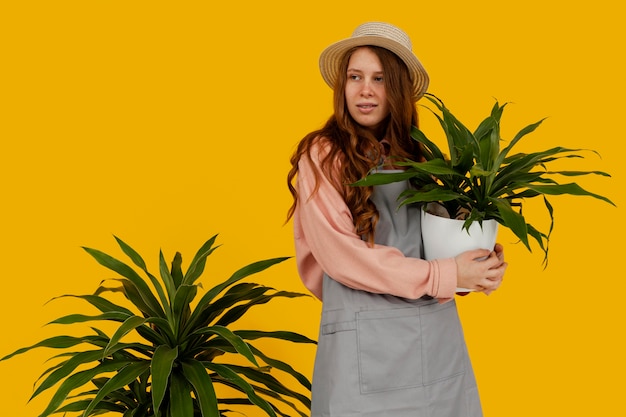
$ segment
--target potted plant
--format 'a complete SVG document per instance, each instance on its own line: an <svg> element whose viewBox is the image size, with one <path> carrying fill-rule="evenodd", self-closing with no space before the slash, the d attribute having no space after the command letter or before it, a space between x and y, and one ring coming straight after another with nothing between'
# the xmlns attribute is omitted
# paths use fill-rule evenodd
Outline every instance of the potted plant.
<svg viewBox="0 0 626 417"><path fill-rule="evenodd" d="M430 227L431 214L447 217L455 221L453 227L461 232L458 237L451 238L448 232L435 232L437 238L444 238L443 246L449 248L452 242L459 241L468 235L478 235L488 222L492 236L474 247L493 248L498 224L510 229L531 252L529 237L535 240L545 254L543 262L547 267L548 245L553 226L553 208L547 196L562 195L589 196L614 205L608 198L585 190L576 183L559 183L554 177L574 177L592 174L609 177L607 173L599 171L551 171L546 168L550 163L563 158L582 158L583 149L570 149L559 146L531 153L513 152L513 148L527 135L539 127L543 120L529 125L520 130L506 146L501 149L500 122L506 103L501 105L496 101L489 114L473 132L455 117L442 101L432 94L428 94L424 97L434 104L436 109L428 108L437 118L446 136L449 157L418 128L413 127L411 135L421 146L425 161L402 160L394 162L397 166L404 167L405 171L390 173L378 172L369 175L354 184L361 186L381 185L399 181L409 181L412 187L399 196L400 204L422 204L422 226L425 251L429 252L430 236L426 234ZM551 222L547 232L542 232L527 221L522 211L522 201L537 197L542 198ZM466 246L458 252L473 248Z"/></svg>
<svg viewBox="0 0 626 417"><path fill-rule="evenodd" d="M218 283L199 297L200 284L196 282L203 273L207 258L216 248L214 235L198 251L186 271L182 271L182 256L177 252L169 268L161 251L159 261L159 279L149 272L142 257L122 240L116 238L121 249L140 271L96 249L83 248L101 265L117 273L120 277L102 282L93 295L62 295L82 299L100 311L97 315L72 314L53 320L54 325L99 322L112 322L116 330L110 335L98 328L92 326L93 333L80 337L57 335L3 357L0 362L38 347L65 349L63 353L53 357L58 362L42 374L31 399L49 389L54 389L54 393L42 416L58 413L80 412L83 417L112 411L124 416L204 417L224 415L232 405L251 405L261 409L270 416L287 415L280 409L286 407L305 417L310 406L309 396L290 389L274 375L274 371L294 379L306 390L310 390L310 381L286 363L265 354L250 342L262 338L270 338L299 343L316 343L303 335L287 331L231 330L230 326L256 306L280 297L300 297L306 294L274 290L266 286L241 280L289 258L274 258L253 263L236 271L230 278ZM215 385L225 386L239 395L224 397L216 394ZM114 293L121 293L129 302L129 308L115 302Z"/></svg>

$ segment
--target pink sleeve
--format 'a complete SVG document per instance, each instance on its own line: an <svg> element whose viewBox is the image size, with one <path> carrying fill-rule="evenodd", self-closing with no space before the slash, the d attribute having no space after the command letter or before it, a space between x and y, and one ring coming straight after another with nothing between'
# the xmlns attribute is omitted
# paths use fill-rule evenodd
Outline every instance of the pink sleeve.
<svg viewBox="0 0 626 417"><path fill-rule="evenodd" d="M312 161L306 157L301 157L297 182L299 198L294 218L294 232L298 269L304 285L318 298L322 299L322 279L324 271L335 280L351 288L375 293L388 294L411 299L417 299L424 295L430 295L443 301L454 296L456 285L456 264L454 259L443 259L431 261L407 257L399 250L393 247L380 245L370 246L355 233L351 214L342 197L324 175L319 176L320 183L317 192L311 197L315 184L315 179L312 162L319 166L319 156L314 148L311 153L316 160Z"/></svg>

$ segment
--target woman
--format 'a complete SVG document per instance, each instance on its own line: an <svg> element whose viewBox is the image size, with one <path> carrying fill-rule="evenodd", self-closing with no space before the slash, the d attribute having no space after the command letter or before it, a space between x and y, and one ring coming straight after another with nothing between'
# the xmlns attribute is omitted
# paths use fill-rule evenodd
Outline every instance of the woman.
<svg viewBox="0 0 626 417"><path fill-rule="evenodd" d="M288 216L293 217L296 254L299 273L305 286L324 303L312 387L312 416L448 416L453 417L481 415L481 407L454 300L455 287L469 288L489 294L500 285L506 266L501 245L496 245L495 251L481 250L468 251L454 258L428 261L422 259L418 206L404 206L398 209L397 196L409 184L399 183L373 187L353 187L349 185L373 170L395 169L393 159L406 157L420 158L420 147L410 136L410 127L418 123L415 103L427 90L428 75L412 51L410 40L403 31L387 23L371 22L359 26L351 37L330 45L320 56L320 67L323 78L334 90L334 113L322 129L312 132L302 140L292 158L288 181L294 200Z"/></svg>

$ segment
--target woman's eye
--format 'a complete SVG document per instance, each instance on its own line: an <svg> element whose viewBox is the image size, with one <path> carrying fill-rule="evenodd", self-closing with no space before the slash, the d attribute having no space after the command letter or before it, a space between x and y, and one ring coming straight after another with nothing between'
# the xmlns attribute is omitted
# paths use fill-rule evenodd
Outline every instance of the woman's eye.
<svg viewBox="0 0 626 417"><path fill-rule="evenodd" d="M380 77L375 77L375 81L379 82L383 82L383 78L382 76Z"/></svg>
<svg viewBox="0 0 626 417"><path fill-rule="evenodd" d="M359 76L355 74L351 74L350 76L349 74L349 79L354 80L359 80L360 78Z"/></svg>

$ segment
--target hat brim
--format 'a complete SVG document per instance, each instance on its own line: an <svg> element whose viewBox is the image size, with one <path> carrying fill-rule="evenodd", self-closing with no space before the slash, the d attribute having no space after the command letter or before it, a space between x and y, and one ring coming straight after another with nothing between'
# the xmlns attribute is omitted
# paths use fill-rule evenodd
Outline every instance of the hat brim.
<svg viewBox="0 0 626 417"><path fill-rule="evenodd" d="M360 46L378 46L389 50L394 53L407 65L413 84L413 97L415 101L419 100L427 90L429 82L429 77L426 71L413 52L397 42L393 40L379 36L360 36L342 40L334 43L329 46L321 53L319 61L320 71L325 82L333 89L338 75L339 67L341 61L345 53L352 48Z"/></svg>

